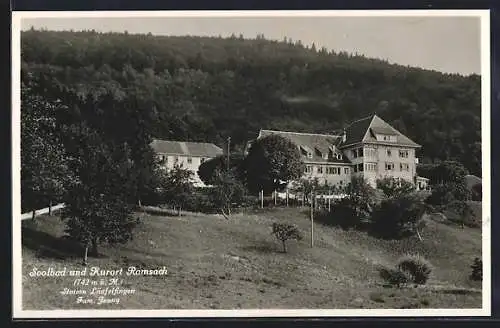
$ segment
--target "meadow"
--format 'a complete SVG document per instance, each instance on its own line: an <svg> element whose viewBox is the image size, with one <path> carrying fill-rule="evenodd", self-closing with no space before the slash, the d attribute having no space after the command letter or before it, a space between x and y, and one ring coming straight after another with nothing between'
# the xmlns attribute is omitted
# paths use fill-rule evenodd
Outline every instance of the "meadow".
<svg viewBox="0 0 500 328"><path fill-rule="evenodd" d="M310 244L310 223L307 210L291 208L257 210L231 216L230 221L218 215L187 213L181 216L158 214L135 213L141 219L133 240L123 245L99 247L99 256L89 258L89 265L111 270L132 267L150 269L166 266L169 274L161 276L123 276L122 288L135 289L133 294L120 297L118 304L76 304L77 295L60 295L63 288L74 288L74 277L30 277L28 273L36 267L39 271L52 268L82 269L82 248L65 237L64 226L58 216L41 216L34 220L23 220L23 309L29 310L103 308L108 309L232 309L285 308L289 309L402 308L482 308L481 283L469 281L470 266L474 257L481 257L481 229L451 225L429 219L421 233L423 241L415 237L398 240L381 240L359 231L342 229L319 222L314 224L314 248ZM378 273L381 267L393 267L401 256L408 253L423 255L433 266L431 277L425 286L398 288L387 286ZM281 245L271 233L272 222L296 223L304 234L304 240L288 242L288 253L283 253Z"/></svg>

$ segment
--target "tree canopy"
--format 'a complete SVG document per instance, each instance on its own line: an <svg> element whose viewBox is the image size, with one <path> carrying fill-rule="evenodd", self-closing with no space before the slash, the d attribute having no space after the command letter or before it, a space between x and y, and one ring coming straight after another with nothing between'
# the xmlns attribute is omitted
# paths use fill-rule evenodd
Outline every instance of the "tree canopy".
<svg viewBox="0 0 500 328"><path fill-rule="evenodd" d="M284 137L277 135L270 135L265 137L258 139L253 143L245 160L245 168L248 188L252 191L258 191L263 190L266 192L282 189L285 185L291 181L301 177L305 167L299 151L294 143Z"/></svg>
<svg viewBox="0 0 500 328"><path fill-rule="evenodd" d="M461 161L471 174L481 176L481 81L478 75L462 76L390 64L386 61L330 51L320 47L308 47L288 39L281 41L268 40L262 35L255 39L137 35L121 33L112 33L28 30L21 33L23 80L29 79L35 75L42 76L51 85L61 85L82 94L100 95L112 91L118 115L129 110L115 99L130 98L143 110L136 113L142 117L139 132L123 124L120 132L136 135L146 131L157 138L212 142L222 147L227 136L231 136L233 148L242 149L247 141L254 138L260 128L306 132L331 133L340 129L349 122L376 112L389 123L423 146L418 155L423 163L450 160Z"/></svg>

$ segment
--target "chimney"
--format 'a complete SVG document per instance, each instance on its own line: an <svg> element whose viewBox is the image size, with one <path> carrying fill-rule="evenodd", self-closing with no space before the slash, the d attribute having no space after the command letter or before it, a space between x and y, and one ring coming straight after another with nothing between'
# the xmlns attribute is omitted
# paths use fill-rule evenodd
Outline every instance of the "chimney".
<svg viewBox="0 0 500 328"><path fill-rule="evenodd" d="M342 135L342 142L345 143L347 138L346 131L344 128Z"/></svg>

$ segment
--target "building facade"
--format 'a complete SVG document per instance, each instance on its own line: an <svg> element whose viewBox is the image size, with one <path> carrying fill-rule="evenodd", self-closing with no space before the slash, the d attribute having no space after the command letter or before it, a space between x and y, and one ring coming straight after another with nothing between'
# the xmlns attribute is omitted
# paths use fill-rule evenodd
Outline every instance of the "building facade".
<svg viewBox="0 0 500 328"><path fill-rule="evenodd" d="M349 124L340 135L333 135L289 132L269 130L261 130L257 139L273 134L278 134L292 141L299 149L306 167L304 178L317 179L321 183L326 183L330 185L342 186L347 185L353 175L362 176L371 186L376 187L376 181L385 177L406 180L416 185L418 189L426 189L428 179L417 176L416 169L418 162L416 152L421 146L405 136L376 115L372 115Z"/></svg>
<svg viewBox="0 0 500 328"><path fill-rule="evenodd" d="M193 174L193 182L195 186L200 187L205 186L198 175L198 171L199 167L203 162L221 155L223 155L223 150L219 147L211 143L186 142L161 140L156 139L152 142L151 146L161 161L163 167L167 170L173 169L175 165L178 165L185 169L190 170Z"/></svg>

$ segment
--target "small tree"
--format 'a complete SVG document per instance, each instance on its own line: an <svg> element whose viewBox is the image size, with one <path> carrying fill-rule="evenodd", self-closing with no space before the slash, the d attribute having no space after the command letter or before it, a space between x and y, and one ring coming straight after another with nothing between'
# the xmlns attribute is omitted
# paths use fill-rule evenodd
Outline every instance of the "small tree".
<svg viewBox="0 0 500 328"><path fill-rule="evenodd" d="M387 197L392 197L403 194L408 194L415 191L415 185L410 182L406 180L397 180L391 177L387 177L382 179L377 180L377 188L381 190Z"/></svg>
<svg viewBox="0 0 500 328"><path fill-rule="evenodd" d="M465 201L455 200L446 205L446 209L445 213L448 220L455 223L460 225L463 229L466 225L468 227L472 227L476 228L481 226L481 219L476 217L476 213L474 211L472 207L469 203Z"/></svg>
<svg viewBox="0 0 500 328"><path fill-rule="evenodd" d="M285 253L287 252L286 243L287 240L295 240L299 241L303 239L303 237L297 226L288 224L280 223L273 223L272 228L272 233L278 240L282 242L283 248L283 252Z"/></svg>
<svg viewBox="0 0 500 328"><path fill-rule="evenodd" d="M210 194L210 198L216 206L220 208L222 213L226 219L231 215L231 209L233 203L242 202L244 198L245 194L245 189L242 183L236 179L232 173L227 171L225 172L219 172L216 176L213 181L213 185L214 185L212 193Z"/></svg>
<svg viewBox="0 0 500 328"><path fill-rule="evenodd" d="M474 281L478 281L482 280L482 265L483 267L482 260L478 257L477 256L474 260L472 265L471 266L472 272L470 276L470 279Z"/></svg>
<svg viewBox="0 0 500 328"><path fill-rule="evenodd" d="M246 173L246 181L249 188L253 193L262 190L269 192L276 190L280 190L291 181L301 177L305 168L301 155L296 145L291 141L279 135L271 135L258 139L253 143L245 160L244 168Z"/></svg>
<svg viewBox="0 0 500 328"><path fill-rule="evenodd" d="M182 207L189 201L194 191L194 187L192 179L193 173L192 171L183 168L182 165L175 164L173 168L166 175L164 179L163 184L164 195L174 207L176 207L178 211L178 215L180 216Z"/></svg>

